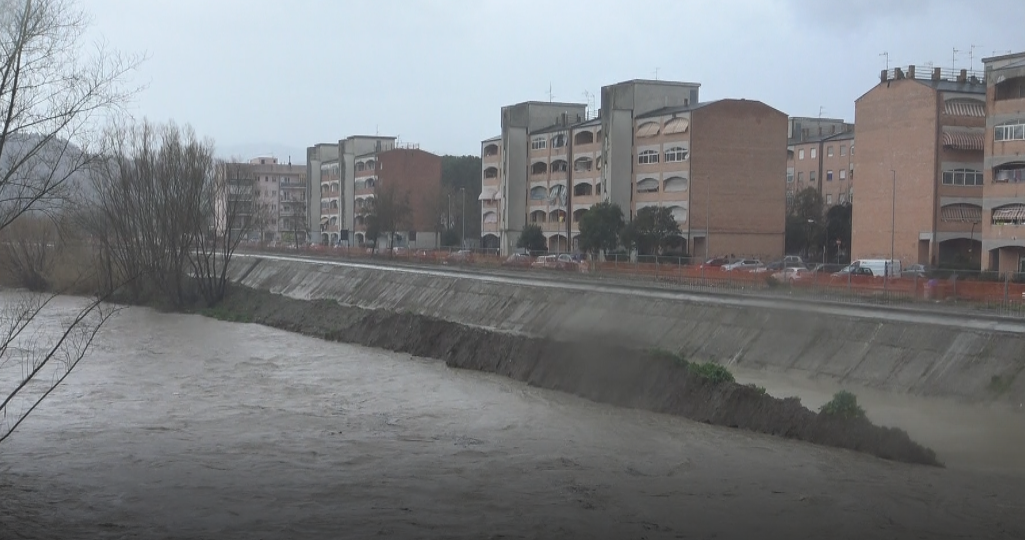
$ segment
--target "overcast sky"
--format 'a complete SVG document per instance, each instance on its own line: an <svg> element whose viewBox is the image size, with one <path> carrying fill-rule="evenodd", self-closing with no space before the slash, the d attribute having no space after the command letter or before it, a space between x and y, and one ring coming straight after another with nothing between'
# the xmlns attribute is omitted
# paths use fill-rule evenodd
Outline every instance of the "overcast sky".
<svg viewBox="0 0 1025 540"><path fill-rule="evenodd" d="M1025 0L303 0L80 0L80 6L92 16L92 36L124 51L149 56L134 77L148 86L132 106L136 116L192 124L201 135L214 137L222 153L247 155L270 152L302 162L305 147L355 134L395 135L434 153L478 154L479 141L500 132L500 106L530 100L549 100L549 85L556 101L586 102L585 92L597 95L603 85L641 77L701 82L701 100L731 97L761 100L792 116L854 117L854 100L873 86L889 52L890 66L911 64L969 68L969 50L975 45L973 68L981 69L980 58L1025 48L1013 21L1025 21Z"/></svg>

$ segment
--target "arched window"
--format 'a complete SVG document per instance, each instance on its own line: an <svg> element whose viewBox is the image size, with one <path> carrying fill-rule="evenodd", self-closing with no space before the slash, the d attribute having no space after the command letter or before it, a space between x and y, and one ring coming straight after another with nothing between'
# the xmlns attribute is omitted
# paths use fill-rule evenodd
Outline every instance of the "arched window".
<svg viewBox="0 0 1025 540"><path fill-rule="evenodd" d="M659 162L659 153L655 151L651 150L647 150L639 153L638 156L638 164L654 164Z"/></svg>
<svg viewBox="0 0 1025 540"><path fill-rule="evenodd" d="M550 213L548 217L548 222L553 222L560 223L565 221L566 212L562 210L555 210Z"/></svg>
<svg viewBox="0 0 1025 540"><path fill-rule="evenodd" d="M495 144L490 144L485 147L484 152L484 157L496 156L498 153L498 146Z"/></svg>
<svg viewBox="0 0 1025 540"><path fill-rule="evenodd" d="M578 183L574 186L573 195L578 197L583 196L592 196L593 190L591 183L582 182Z"/></svg>
<svg viewBox="0 0 1025 540"><path fill-rule="evenodd" d="M355 169L357 172L364 171L366 167L364 162L360 161L355 164Z"/></svg>
<svg viewBox="0 0 1025 540"><path fill-rule="evenodd" d="M592 170L593 166L593 160L588 157L577 158L574 162L574 171L579 172L588 171Z"/></svg>
<svg viewBox="0 0 1025 540"><path fill-rule="evenodd" d="M487 211L483 216L483 222L487 224L492 224L498 222L498 218L497 213L492 211Z"/></svg>
<svg viewBox="0 0 1025 540"><path fill-rule="evenodd" d="M687 191L689 184L689 179L677 176L668 178L664 182L663 192L680 192Z"/></svg>
<svg viewBox="0 0 1025 540"><path fill-rule="evenodd" d="M657 193L659 190L659 183L657 179L651 178L644 178L637 183L636 188L637 193Z"/></svg>
<svg viewBox="0 0 1025 540"><path fill-rule="evenodd" d="M489 167L484 170L484 178L489 179L497 178L498 174L498 169L495 167Z"/></svg>
<svg viewBox="0 0 1025 540"><path fill-rule="evenodd" d="M372 177L367 179L366 180L365 184L367 189L373 189L376 185L376 179Z"/></svg>
<svg viewBox="0 0 1025 540"><path fill-rule="evenodd" d="M1025 224L1025 204L1010 204L993 209L991 221L993 225L1021 225Z"/></svg>
<svg viewBox="0 0 1025 540"><path fill-rule="evenodd" d="M547 163L543 162L537 162L532 165L531 170L531 175L542 175L546 173L548 169Z"/></svg>
<svg viewBox="0 0 1025 540"><path fill-rule="evenodd" d="M590 131L582 131L575 134L574 139L574 145L582 145L591 144L595 142L594 133Z"/></svg>
<svg viewBox="0 0 1025 540"><path fill-rule="evenodd" d="M689 127L689 120L686 118L674 118L666 123L663 129L663 134L668 134L685 133Z"/></svg>
<svg viewBox="0 0 1025 540"><path fill-rule="evenodd" d="M680 206L673 206L669 208L672 216L679 223L685 223L688 217L688 213L687 209Z"/></svg>
<svg viewBox="0 0 1025 540"><path fill-rule="evenodd" d="M536 186L530 190L530 200L542 201L546 199L548 195L548 190L543 186Z"/></svg>
<svg viewBox="0 0 1025 540"><path fill-rule="evenodd" d="M686 148L680 147L673 147L665 151L665 162L681 162L686 160L689 154Z"/></svg>
<svg viewBox="0 0 1025 540"><path fill-rule="evenodd" d="M557 160L552 162L551 166L551 170L553 173L558 172L566 172L568 169L568 165L567 161L563 160Z"/></svg>
<svg viewBox="0 0 1025 540"><path fill-rule="evenodd" d="M545 223L547 214L543 211L537 210L530 213L530 219L531 223Z"/></svg>
<svg viewBox="0 0 1025 540"><path fill-rule="evenodd" d="M375 170L376 166L376 162L374 159L370 159L366 161L366 170Z"/></svg>
<svg viewBox="0 0 1025 540"><path fill-rule="evenodd" d="M589 209L578 209L573 212L573 222L579 222L582 217L587 211Z"/></svg>
<svg viewBox="0 0 1025 540"><path fill-rule="evenodd" d="M648 138L656 136L659 134L661 127L659 122L652 121L641 124L637 129L636 136L639 138Z"/></svg>

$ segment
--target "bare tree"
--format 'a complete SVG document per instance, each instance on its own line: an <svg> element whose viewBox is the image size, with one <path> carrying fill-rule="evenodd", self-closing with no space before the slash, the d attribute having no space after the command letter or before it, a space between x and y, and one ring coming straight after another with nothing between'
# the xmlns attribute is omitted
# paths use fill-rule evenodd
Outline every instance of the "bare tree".
<svg viewBox="0 0 1025 540"><path fill-rule="evenodd" d="M103 50L87 51L81 44L87 24L85 16L66 0L0 0L0 233L28 214L56 216L68 213L77 180L98 155L91 146L99 121L125 103L136 91L123 85L124 77L139 61ZM54 293L13 298L7 292L0 317L0 441L5 440L55 387L65 380L85 354L97 332L113 312L99 296L70 310L60 309L60 323L39 314L56 309ZM27 248L21 254L30 259L40 254Z"/></svg>
<svg viewBox="0 0 1025 540"><path fill-rule="evenodd" d="M375 251L377 246L377 238L382 235L387 235L389 242L389 248L393 247L396 233L409 227L412 217L412 213L408 191L400 191L394 184L384 185L379 181L375 187L371 213L367 217L367 232L369 237L372 230L375 235Z"/></svg>

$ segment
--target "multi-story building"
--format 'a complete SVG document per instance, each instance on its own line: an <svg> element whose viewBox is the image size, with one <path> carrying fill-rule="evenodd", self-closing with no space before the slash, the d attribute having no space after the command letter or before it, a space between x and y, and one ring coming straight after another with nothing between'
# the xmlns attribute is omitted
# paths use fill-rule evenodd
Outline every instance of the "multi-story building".
<svg viewBox="0 0 1025 540"><path fill-rule="evenodd" d="M441 157L422 150L416 144L403 147L357 156L355 163L354 195L355 199L354 238L356 245L376 244L380 247L403 247L432 249L440 246L440 230L439 199L441 192ZM382 210L382 205L388 205L396 231L381 230L377 239L368 237L368 216L374 212Z"/></svg>
<svg viewBox="0 0 1025 540"><path fill-rule="evenodd" d="M983 190L982 251L987 255L982 259L983 269L1004 272L1025 272L1025 52L984 59L985 70L986 104L985 160L983 169L984 185Z"/></svg>
<svg viewBox="0 0 1025 540"><path fill-rule="evenodd" d="M949 72L937 68L921 74L912 66L882 71L878 85L856 100L856 153L852 163L858 175L858 202L853 205L852 254L853 258L890 258L891 254L905 265L916 263L949 266L978 266L980 258L981 214L983 195L983 145L985 123L985 84L969 71Z"/></svg>
<svg viewBox="0 0 1025 540"><path fill-rule="evenodd" d="M400 216L403 230L395 232L395 246L433 248L438 244L436 208L441 186L441 162L439 156L426 152L413 145L397 149L395 136L351 136L334 143L319 144L307 149L309 174L311 178L311 196L310 221L319 231L318 242L324 245L359 246L376 242L366 237L368 216L373 212L380 190L389 190L389 196L398 197L405 205L408 200L409 215Z"/></svg>
<svg viewBox="0 0 1025 540"><path fill-rule="evenodd" d="M725 100L699 104L697 83L634 80L602 88L602 108L596 118L589 118L584 104L530 102L503 108L503 135L482 142L482 244L512 251L525 223L541 225L551 251L576 250L580 216L595 203L606 200L620 205L629 220L646 205L668 207L681 228L680 249L694 254L729 253L774 257L783 254L785 194L778 180L785 172L786 115L757 101Z"/></svg>
<svg viewBox="0 0 1025 540"><path fill-rule="evenodd" d="M853 179L854 125L839 119L796 117L789 120L787 151L787 201L789 205L797 193L810 187L815 188L821 195L826 207L850 202L853 194Z"/></svg>
<svg viewBox="0 0 1025 540"><path fill-rule="evenodd" d="M253 205L248 213L254 222L248 226L250 239L268 242L274 241L291 243L297 240L306 244L308 235L307 221L305 217L308 206L308 188L306 166L279 163L277 158L264 156L251 159L248 163L225 163L220 165L218 174L227 175L232 184L231 189L232 196L253 198Z"/></svg>

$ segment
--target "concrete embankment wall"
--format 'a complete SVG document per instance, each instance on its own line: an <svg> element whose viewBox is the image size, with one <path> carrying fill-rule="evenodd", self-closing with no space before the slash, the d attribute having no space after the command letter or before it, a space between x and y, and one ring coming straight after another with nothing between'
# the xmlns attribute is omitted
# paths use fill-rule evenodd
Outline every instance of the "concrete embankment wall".
<svg viewBox="0 0 1025 540"><path fill-rule="evenodd" d="M1019 377L1025 365L1025 335L1016 324L980 324L961 318L883 312L864 307L820 308L782 301L753 301L644 291L597 285L581 286L531 274L516 282L494 278L468 278L437 271L423 272L327 262L248 257L235 260L230 271L233 279L245 286L301 299L333 299L345 305L418 314L472 326L568 341L608 341L622 345L682 351L688 358L827 377L847 383L919 395L954 397L974 401L999 400L1025 401L1025 376Z"/></svg>

